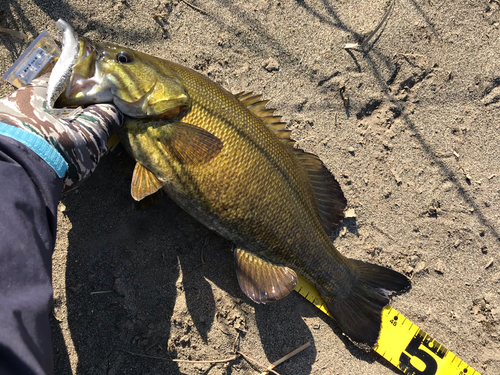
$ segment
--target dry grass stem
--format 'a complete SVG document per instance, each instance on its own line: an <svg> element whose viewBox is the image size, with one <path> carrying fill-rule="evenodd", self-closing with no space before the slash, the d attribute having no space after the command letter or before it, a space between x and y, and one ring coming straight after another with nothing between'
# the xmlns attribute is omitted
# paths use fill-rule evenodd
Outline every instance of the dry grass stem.
<svg viewBox="0 0 500 375"><path fill-rule="evenodd" d="M294 350L280 359L274 362L273 362L272 366L275 367L292 357L299 353L310 346L310 342L307 342L298 348Z"/></svg>
<svg viewBox="0 0 500 375"><path fill-rule="evenodd" d="M29 37L25 34L18 31L1 27L0 28L0 32L6 33L16 38L20 39L29 40Z"/></svg>
<svg viewBox="0 0 500 375"><path fill-rule="evenodd" d="M198 268L206 264L204 260L204 250L205 248L209 237L206 237L203 245L200 251L200 259L201 263L195 266L195 268Z"/></svg>
<svg viewBox="0 0 500 375"><path fill-rule="evenodd" d="M166 361L181 362L185 363L202 364L225 363L235 360L241 355L237 354L231 357L225 359L215 360L190 360L176 359L172 359L161 357L154 356L138 353L133 352L122 349L120 350L124 352L135 356L138 356L153 359Z"/></svg>
<svg viewBox="0 0 500 375"><path fill-rule="evenodd" d="M174 362L190 363L197 364L203 364L222 363L226 363L235 360L239 357L239 355L235 355L233 356L225 359L217 360L189 360L177 359L173 359Z"/></svg>
<svg viewBox="0 0 500 375"><path fill-rule="evenodd" d="M258 363L258 361L247 355L246 355L240 351L238 351L237 354L241 355L248 363L258 368L262 368L265 367ZM275 371L271 369L266 369L263 373L271 372L276 375L281 375Z"/></svg>
<svg viewBox="0 0 500 375"><path fill-rule="evenodd" d="M266 375L270 372L274 372L275 374L274 368L285 361L304 350L305 349L310 346L310 342L305 343L305 344L294 350L280 359L274 362L268 367L266 371L260 374L261 375Z"/></svg>
<svg viewBox="0 0 500 375"><path fill-rule="evenodd" d="M236 353L237 352L236 347L240 348L239 347L239 341L240 335L240 331L236 330L237 334L233 343L233 345L232 352Z"/></svg>

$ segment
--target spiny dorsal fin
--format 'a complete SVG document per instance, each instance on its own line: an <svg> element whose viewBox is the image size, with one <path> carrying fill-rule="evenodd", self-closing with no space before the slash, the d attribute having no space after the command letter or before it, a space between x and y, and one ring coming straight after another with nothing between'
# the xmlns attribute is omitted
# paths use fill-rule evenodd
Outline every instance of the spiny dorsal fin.
<svg viewBox="0 0 500 375"><path fill-rule="evenodd" d="M303 166L309 178L316 196L320 215L321 221L325 230L329 235L343 219L347 202L339 184L334 177L317 156L298 149L294 149L295 154Z"/></svg>
<svg viewBox="0 0 500 375"><path fill-rule="evenodd" d="M248 106L247 107L252 105L261 101L260 98L261 100L262 95L260 94L256 95L248 96L245 95L240 99L244 105Z"/></svg>
<svg viewBox="0 0 500 375"><path fill-rule="evenodd" d="M131 195L136 201L140 201L146 197L155 193L163 187L164 182L160 181L154 174L141 164L142 163L137 162L135 166L132 179L131 190Z"/></svg>
<svg viewBox="0 0 500 375"><path fill-rule="evenodd" d="M285 125L285 123L280 122L281 120L281 116L270 116L266 117L263 117L262 120L267 124L281 124Z"/></svg>
<svg viewBox="0 0 500 375"><path fill-rule="evenodd" d="M262 111L266 109L265 106L266 108L267 103L269 103L269 100L260 100L262 101L258 101L253 104L248 105L247 108L251 110L254 113L259 115L261 112Z"/></svg>
<svg viewBox="0 0 500 375"><path fill-rule="evenodd" d="M280 132L285 131L285 123L281 122L281 116L274 116L275 109L266 109L265 107L270 100L260 100L263 95L253 95L253 92L240 92L234 96L241 101L248 109L262 120L279 138L285 140L289 139L289 131L285 134L279 134Z"/></svg>
<svg viewBox="0 0 500 375"><path fill-rule="evenodd" d="M248 94L252 94L252 92L247 93L247 92L242 91L240 92L239 92L235 94L232 94L238 99L239 99L244 95Z"/></svg>
<svg viewBox="0 0 500 375"><path fill-rule="evenodd" d="M268 127L284 144L288 146L297 157L305 169L310 180L316 197L320 216L325 232L330 233L341 222L344 217L344 210L347 203L339 184L317 156L305 152L299 149L293 147L295 143L290 137L291 131L285 129L286 124L281 121L281 116L274 116L274 109L266 109L265 105L269 102L265 100L260 100L262 95L255 95L251 92L247 93L242 92L235 95L251 111L260 118Z"/></svg>
<svg viewBox="0 0 500 375"><path fill-rule="evenodd" d="M241 92L235 95L235 97L239 99L241 101L243 101L253 96L253 92Z"/></svg>
<svg viewBox="0 0 500 375"><path fill-rule="evenodd" d="M244 105L253 113L259 117L263 118L268 117L272 117L274 113L275 109L266 109L265 107L270 100L261 100L262 96L261 94L255 96L252 91L247 93L243 92L238 93L234 96L241 101L243 105ZM275 116L275 119L273 119L273 122L279 122L282 116Z"/></svg>
<svg viewBox="0 0 500 375"><path fill-rule="evenodd" d="M239 284L242 290L249 298L258 303L264 303L278 300L284 297L293 291L298 281L296 273L287 267L270 263L251 253L241 249L235 249L235 255L237 276Z"/></svg>

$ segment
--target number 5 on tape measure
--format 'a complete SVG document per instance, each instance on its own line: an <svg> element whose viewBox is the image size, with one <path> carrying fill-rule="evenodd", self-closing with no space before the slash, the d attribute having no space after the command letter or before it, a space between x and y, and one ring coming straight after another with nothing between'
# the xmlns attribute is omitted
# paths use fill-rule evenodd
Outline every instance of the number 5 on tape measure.
<svg viewBox="0 0 500 375"><path fill-rule="evenodd" d="M374 350L392 364L398 368L406 375L480 375L473 369L419 328L390 306L386 306L382 312L382 322L380 336ZM295 290L318 308L331 317L315 288L299 275L299 280Z"/></svg>
<svg viewBox="0 0 500 375"><path fill-rule="evenodd" d="M397 311L390 306L386 306L382 313L382 326L380 336L376 346L374 350L398 368L405 374L410 375L480 375L477 372L407 319Z"/></svg>

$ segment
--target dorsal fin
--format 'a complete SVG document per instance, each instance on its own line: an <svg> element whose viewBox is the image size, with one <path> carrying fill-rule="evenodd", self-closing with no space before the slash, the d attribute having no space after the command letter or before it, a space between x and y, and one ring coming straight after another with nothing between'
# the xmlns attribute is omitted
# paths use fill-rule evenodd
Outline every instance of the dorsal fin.
<svg viewBox="0 0 500 375"><path fill-rule="evenodd" d="M281 116L274 116L274 109L266 109L267 100L260 100L262 95L254 95L252 91L248 93L242 92L235 95L251 112L260 117L272 132L278 136L283 143L287 145L296 156L303 166L308 176L313 188L315 194L321 220L325 231L329 233L341 222L344 217L344 210L347 203L340 186L333 176L318 157L314 155L293 147L295 143L290 137L291 131L285 129L285 123L281 122Z"/></svg>
<svg viewBox="0 0 500 375"><path fill-rule="evenodd" d="M261 94L257 94L259 95L254 95L250 96L244 95L243 98L240 99L244 105L245 104L248 107L256 103L260 102L260 100L262 96Z"/></svg>
<svg viewBox="0 0 500 375"><path fill-rule="evenodd" d="M295 154L303 166L309 178L316 196L321 220L323 227L328 234L344 219L344 212L347 202L339 184L334 177L317 156L298 149L293 149Z"/></svg>
<svg viewBox="0 0 500 375"><path fill-rule="evenodd" d="M253 96L253 92L241 92L235 95L235 97L239 99L241 101L243 101Z"/></svg>
<svg viewBox="0 0 500 375"><path fill-rule="evenodd" d="M258 114L260 113L260 111L267 109L265 108L269 100L260 100L262 101L258 101L253 104L248 105L247 108L251 110L253 113Z"/></svg>
<svg viewBox="0 0 500 375"><path fill-rule="evenodd" d="M249 110L257 116L261 118L264 123L281 139L288 143L289 139L290 131L285 130L285 123L281 122L281 116L274 116L275 109L266 109L265 107L270 100L260 100L263 95L254 95L252 91L247 93L243 92L238 93L234 96L241 101Z"/></svg>

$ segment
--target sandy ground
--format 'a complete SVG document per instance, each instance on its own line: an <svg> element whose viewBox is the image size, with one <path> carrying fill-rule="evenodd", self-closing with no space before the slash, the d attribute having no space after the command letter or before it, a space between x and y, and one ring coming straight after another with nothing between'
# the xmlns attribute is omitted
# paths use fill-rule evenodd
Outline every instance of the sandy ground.
<svg viewBox="0 0 500 375"><path fill-rule="evenodd" d="M331 239L343 254L394 268L412 277L413 290L393 299L392 305L482 374L500 374L500 158L499 154L500 68L500 6L497 0L398 0L386 27L368 52L343 50L345 43L356 42L377 25L389 3L381 0L339 1L308 0L302 1L192 0L202 13L181 1L137 0L13 0L0 0L0 26L16 29L35 36L45 28L56 36L54 21L61 17L72 24L79 35L96 41L107 40L181 63L204 73L233 92L250 91L261 93L277 108L300 147L319 156L338 179L357 217L346 219ZM230 243L207 230L165 197L160 204L146 212L134 211L129 191L133 162L124 154L108 156L87 184L61 198L58 242L54 257L54 311L52 317L57 374L258 374L244 359L214 365L177 363L172 359L210 360L230 358L237 337L241 351L266 366L309 340L312 346L275 369L281 374L390 374L399 373L376 354L362 352L345 339L334 323L296 293L275 304L254 305L240 292L235 275ZM0 33L0 73L4 73L28 44ZM1 96L13 91L10 84L0 84Z"/></svg>

